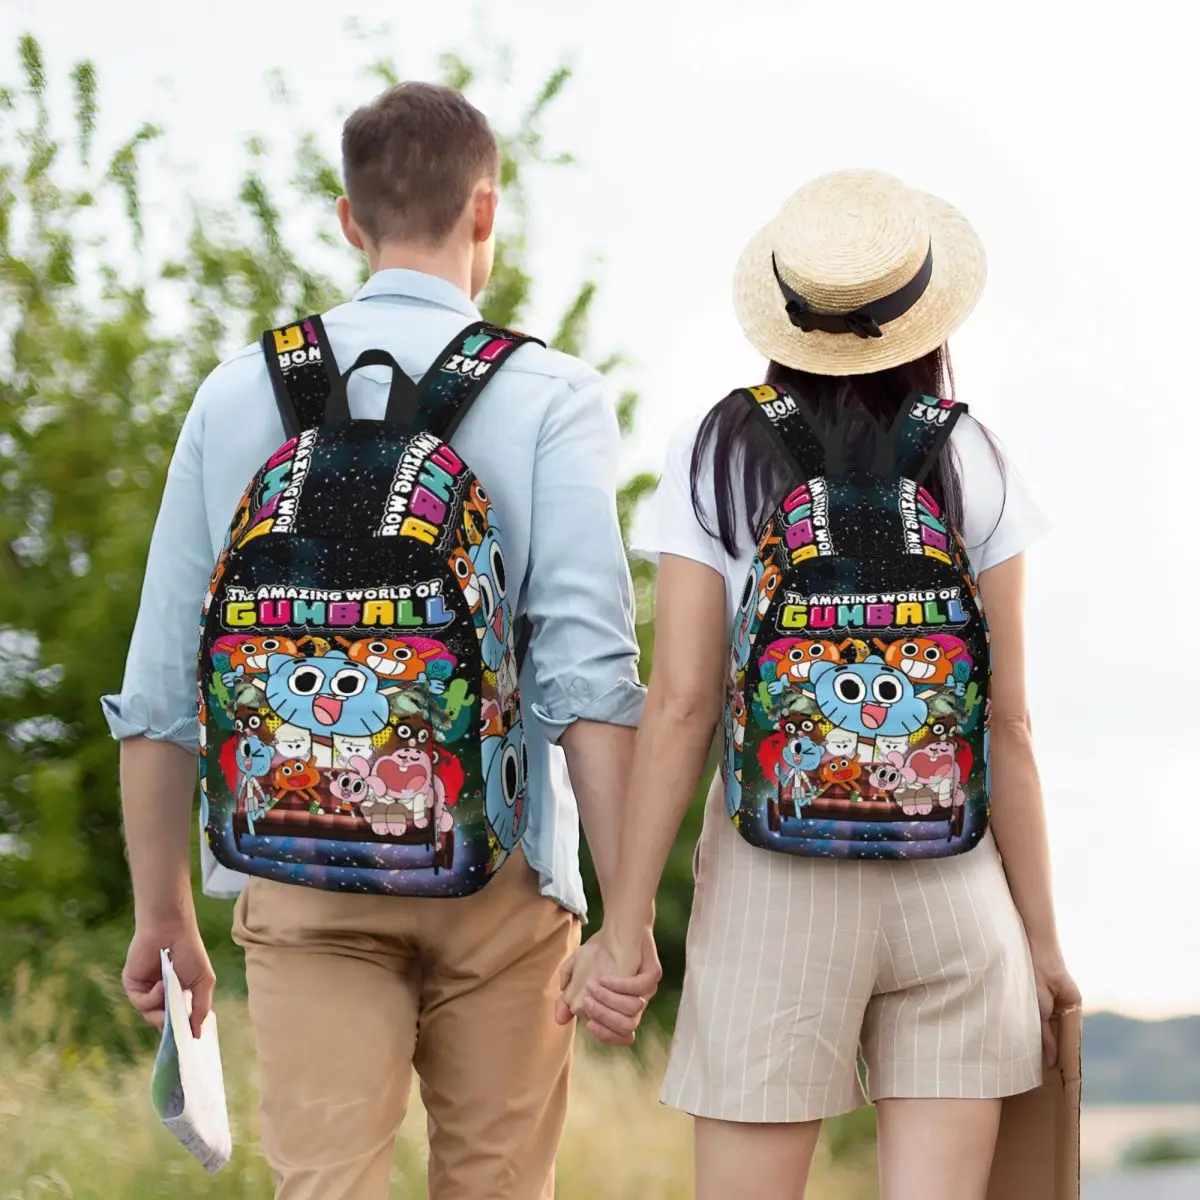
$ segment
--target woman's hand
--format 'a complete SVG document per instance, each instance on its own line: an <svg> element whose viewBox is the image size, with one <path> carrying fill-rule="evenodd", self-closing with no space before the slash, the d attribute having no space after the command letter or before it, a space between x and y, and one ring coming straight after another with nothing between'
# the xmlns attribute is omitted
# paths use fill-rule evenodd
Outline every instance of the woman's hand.
<svg viewBox="0 0 1200 1200"><path fill-rule="evenodd" d="M563 993L556 1005L556 1018L561 1025L576 1017L585 1017L589 1032L605 1045L632 1045L646 1006L655 993L662 973L651 929L646 929L639 944L624 947L602 927L564 966L560 978Z"/></svg>
<svg viewBox="0 0 1200 1200"><path fill-rule="evenodd" d="M1057 1066L1058 1056L1057 1038L1051 1017L1081 1005L1081 993L1067 970L1060 951L1057 946L1043 951L1033 946L1032 954L1039 1010L1041 1021L1044 1058L1048 1066Z"/></svg>

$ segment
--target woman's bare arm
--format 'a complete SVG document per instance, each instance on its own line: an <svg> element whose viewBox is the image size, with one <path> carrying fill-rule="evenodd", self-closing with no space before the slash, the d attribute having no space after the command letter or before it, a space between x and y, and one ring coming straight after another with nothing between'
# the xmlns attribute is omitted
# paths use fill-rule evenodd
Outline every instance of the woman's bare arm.
<svg viewBox="0 0 1200 1200"><path fill-rule="evenodd" d="M979 581L990 629L992 665L990 743L992 778L992 827L1014 902L1025 926L1034 966L1046 1061L1052 1065L1057 1059L1056 1031L1050 1020L1052 1014L1080 1004L1080 993L1064 964L1054 912L1049 849L1042 791L1035 760L1026 693L1024 655L1024 555L1018 555L981 573Z"/></svg>
<svg viewBox="0 0 1200 1200"><path fill-rule="evenodd" d="M1035 759L1026 693L1024 652L1024 556L1019 554L981 573L979 583L991 634L991 717L990 752L992 771L992 828L1002 856L1011 891L1032 946L1057 950L1058 936L1053 907L1050 860L1042 791Z"/></svg>
<svg viewBox="0 0 1200 1200"><path fill-rule="evenodd" d="M658 574L654 663L642 721L637 736L622 829L614 903L606 907L605 930L614 945L635 954L647 922L664 865L685 812L698 786L721 710L725 661L729 634L724 578L711 568L680 556L662 555Z"/></svg>

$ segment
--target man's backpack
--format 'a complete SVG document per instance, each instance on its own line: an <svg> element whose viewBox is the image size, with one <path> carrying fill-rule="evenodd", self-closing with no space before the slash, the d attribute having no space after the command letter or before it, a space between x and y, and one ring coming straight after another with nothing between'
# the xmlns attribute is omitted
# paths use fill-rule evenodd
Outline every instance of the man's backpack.
<svg viewBox="0 0 1200 1200"><path fill-rule="evenodd" d="M462 896L482 888L516 845L525 829L527 760L521 718L514 622L515 585L505 574L502 541L486 491L448 442L481 390L526 337L482 322L465 329L431 366L419 388L383 350L366 350L343 376L339 371L319 316L266 332L262 345L288 440L255 475L239 505L205 599L199 660L202 820L215 859L236 871L325 889L421 896ZM347 396L348 377L362 366L389 366L392 377L384 420L351 420Z"/></svg>
<svg viewBox="0 0 1200 1200"><path fill-rule="evenodd" d="M787 391L764 384L741 392L784 455L795 482L760 530L757 552L736 613L727 684L723 773L728 812L743 836L757 847L808 856L887 859L940 857L968 851L983 837L989 818L989 639L982 604L961 536L923 485L965 405L917 396L904 405L891 432L880 440L872 469L845 469L843 442Z"/></svg>

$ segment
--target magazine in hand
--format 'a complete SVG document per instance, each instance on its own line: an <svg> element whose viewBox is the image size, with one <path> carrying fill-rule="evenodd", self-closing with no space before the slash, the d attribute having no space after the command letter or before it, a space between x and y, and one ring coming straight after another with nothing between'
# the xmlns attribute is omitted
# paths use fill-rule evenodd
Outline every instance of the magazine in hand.
<svg viewBox="0 0 1200 1200"><path fill-rule="evenodd" d="M190 994L185 994L172 965L169 950L161 950L165 1019L162 1039L154 1065L151 1084L151 1098L154 1109L165 1126L211 1175L216 1173L230 1160L232 1146L217 1033L215 1012L210 1011L204 1021L198 1039L192 1035L189 1018Z"/></svg>

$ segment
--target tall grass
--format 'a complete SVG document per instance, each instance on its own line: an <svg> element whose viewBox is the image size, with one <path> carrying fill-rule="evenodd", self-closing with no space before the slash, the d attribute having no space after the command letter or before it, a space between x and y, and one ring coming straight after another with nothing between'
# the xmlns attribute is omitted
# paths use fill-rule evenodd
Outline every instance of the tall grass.
<svg viewBox="0 0 1200 1200"><path fill-rule="evenodd" d="M225 994L217 998L228 1095L236 1145L233 1161L217 1177L207 1177L157 1124L147 1098L151 1055L143 1049L130 1062L95 1045L84 1049L72 1035L71 996L61 977L36 979L29 971L18 972L10 1014L0 1021L0 1196L5 1200L64 1197L74 1200L128 1200L270 1197L271 1175L257 1147L255 1127L256 1082L244 1000ZM582 1038L578 1049L569 1116L558 1165L559 1200L682 1200L693 1195L690 1119L657 1104L656 1091L666 1058L663 1042L653 1036L640 1060L629 1054L600 1052ZM870 1154L844 1127L823 1146L808 1195L815 1200L875 1200ZM414 1091L410 1113L399 1137L392 1174L393 1196L425 1197L424 1168L427 1150L419 1095Z"/></svg>

